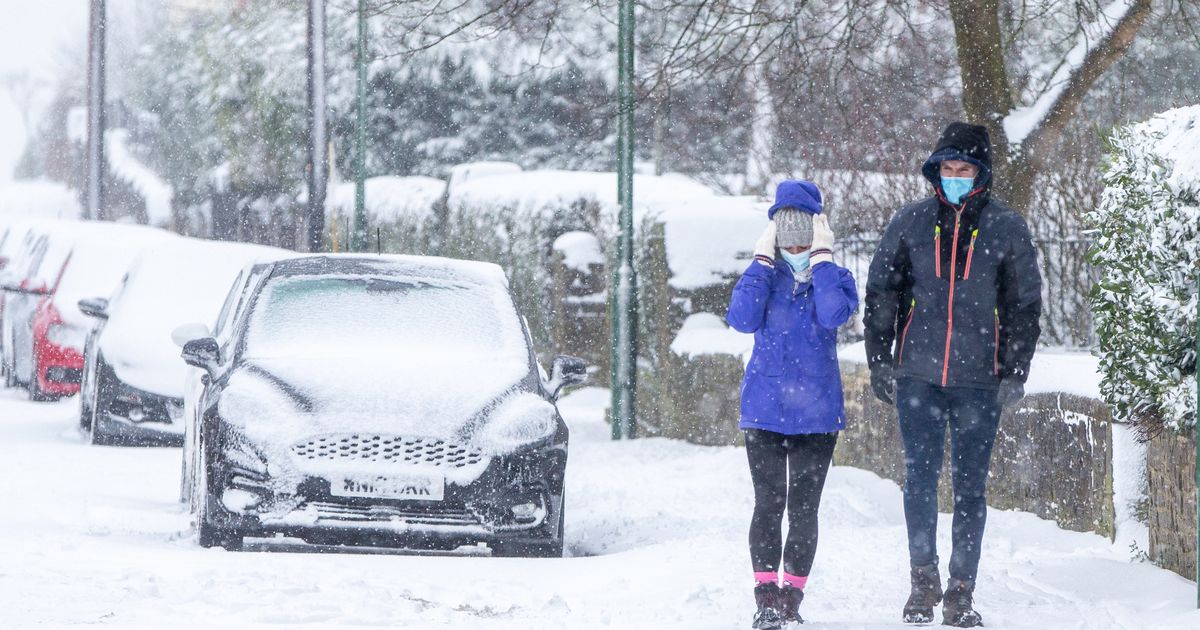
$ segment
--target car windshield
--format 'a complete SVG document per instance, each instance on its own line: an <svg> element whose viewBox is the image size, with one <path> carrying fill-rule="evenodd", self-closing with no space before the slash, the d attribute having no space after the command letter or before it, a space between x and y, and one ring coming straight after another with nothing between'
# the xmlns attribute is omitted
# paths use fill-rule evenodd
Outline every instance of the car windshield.
<svg viewBox="0 0 1200 630"><path fill-rule="evenodd" d="M253 359L304 358L382 358L392 362L455 360L463 358L528 362L528 350L523 332L506 289L471 284L433 283L409 278L365 277L295 276L269 282L256 302L246 334L245 357Z"/></svg>

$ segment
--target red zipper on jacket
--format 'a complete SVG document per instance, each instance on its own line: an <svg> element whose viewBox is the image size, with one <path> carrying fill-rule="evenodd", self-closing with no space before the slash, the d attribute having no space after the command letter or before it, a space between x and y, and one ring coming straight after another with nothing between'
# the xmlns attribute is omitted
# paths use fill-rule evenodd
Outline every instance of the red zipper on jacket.
<svg viewBox="0 0 1200 630"><path fill-rule="evenodd" d="M955 210L956 220L952 245L952 256L951 261L947 324L947 328L942 379L942 386L946 387L948 379L948 372L953 324L954 296L957 247L962 208Z"/></svg>
<svg viewBox="0 0 1200 630"><path fill-rule="evenodd" d="M978 235L979 230L977 228L972 232L964 276L964 280L969 279L970 269L971 271L971 265L975 243Z"/></svg>
<svg viewBox="0 0 1200 630"><path fill-rule="evenodd" d="M902 332L900 343L900 351L897 363L898 366L902 365L904 349L905 349L905 342L908 330L912 323L915 312L915 297L912 301L910 308L910 312L908 316L906 324Z"/></svg>

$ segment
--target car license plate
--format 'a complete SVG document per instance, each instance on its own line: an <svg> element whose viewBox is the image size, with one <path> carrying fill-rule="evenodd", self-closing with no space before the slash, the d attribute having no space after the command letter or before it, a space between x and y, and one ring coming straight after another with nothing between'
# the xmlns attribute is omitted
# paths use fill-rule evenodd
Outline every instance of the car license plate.
<svg viewBox="0 0 1200 630"><path fill-rule="evenodd" d="M404 477L364 476L362 477L345 477L330 481L331 494L344 497L358 497L385 498L407 500L440 501L444 499L445 481L440 477Z"/></svg>

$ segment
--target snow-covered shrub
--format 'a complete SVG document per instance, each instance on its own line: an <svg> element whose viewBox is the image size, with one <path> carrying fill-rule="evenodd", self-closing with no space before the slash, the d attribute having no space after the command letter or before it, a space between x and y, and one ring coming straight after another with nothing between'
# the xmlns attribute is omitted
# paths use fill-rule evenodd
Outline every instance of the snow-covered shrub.
<svg viewBox="0 0 1200 630"><path fill-rule="evenodd" d="M1196 425L1196 340L1197 282L1200 277L1200 105L1167 111L1148 121L1118 129L1111 138L1111 161L1104 176L1105 190L1100 206L1086 217L1097 233L1091 258L1103 275L1092 296L1100 342L1102 394L1113 408L1114 419L1135 423L1144 435L1164 427L1181 432Z"/></svg>

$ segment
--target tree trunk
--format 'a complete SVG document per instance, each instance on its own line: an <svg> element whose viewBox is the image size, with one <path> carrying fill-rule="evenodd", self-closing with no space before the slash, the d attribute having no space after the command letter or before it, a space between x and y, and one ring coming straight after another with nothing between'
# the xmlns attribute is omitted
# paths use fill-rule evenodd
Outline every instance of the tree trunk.
<svg viewBox="0 0 1200 630"><path fill-rule="evenodd" d="M1004 57L1002 33L999 20L999 0L950 0L950 13L955 26L956 43L963 84L963 103L968 122L987 126L993 143L993 192L1022 214L1028 214L1036 173L1043 167L1084 98L1101 75L1126 52L1151 12L1152 0L1137 0L1113 27L1108 35L1087 52L1083 60L1067 79L1045 115L1018 147L1011 146L1003 121L1015 108Z"/></svg>
<svg viewBox="0 0 1200 630"><path fill-rule="evenodd" d="M1009 161L1009 146L1002 122L1014 106L1004 55L1002 33L999 18L999 0L951 0L949 6L955 29L955 36L963 88L963 103L968 122L987 126L993 145L993 189L1003 195L1007 180Z"/></svg>

